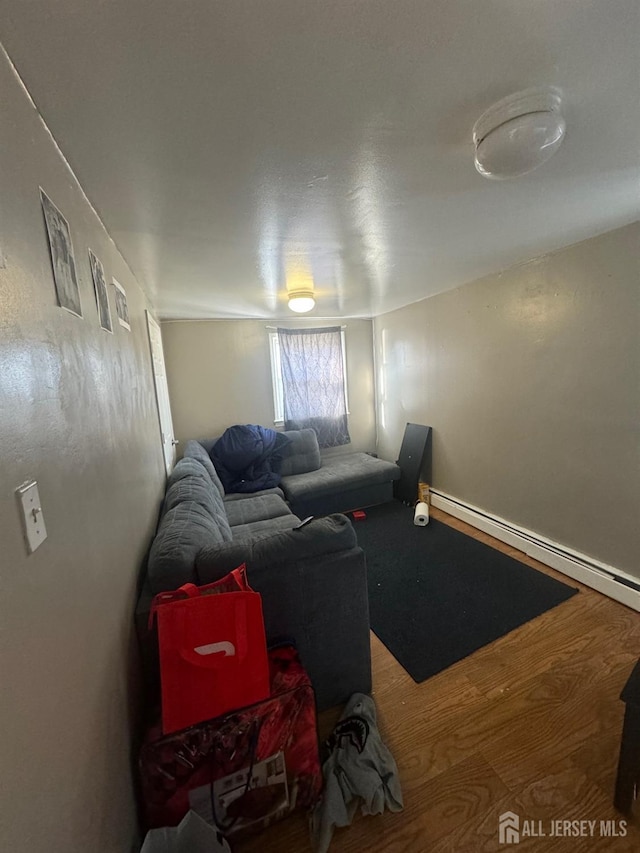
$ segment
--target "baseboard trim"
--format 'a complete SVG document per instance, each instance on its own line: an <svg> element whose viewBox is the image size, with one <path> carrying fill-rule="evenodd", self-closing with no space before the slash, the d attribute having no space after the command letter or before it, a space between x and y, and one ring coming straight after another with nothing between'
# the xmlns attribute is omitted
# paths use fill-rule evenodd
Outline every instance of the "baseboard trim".
<svg viewBox="0 0 640 853"><path fill-rule="evenodd" d="M623 571L598 561L494 515L445 493L431 489L431 504L436 507L509 545L522 551L529 556L635 610L640 612L640 581Z"/></svg>

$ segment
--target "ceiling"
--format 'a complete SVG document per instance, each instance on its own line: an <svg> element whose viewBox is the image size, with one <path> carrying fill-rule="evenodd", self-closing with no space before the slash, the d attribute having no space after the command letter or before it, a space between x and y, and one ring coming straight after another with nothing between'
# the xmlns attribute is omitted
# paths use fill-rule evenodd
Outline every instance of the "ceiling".
<svg viewBox="0 0 640 853"><path fill-rule="evenodd" d="M286 289L312 279L317 293L317 317L371 316L399 307L640 218L640 6L636 0L535 0L162 0L0 0L1 39L40 111L119 248L152 297L161 317L286 317ZM500 97L524 88L554 84L564 92L567 138L557 155L533 174L509 181L491 182L474 172L471 130L480 113Z"/></svg>

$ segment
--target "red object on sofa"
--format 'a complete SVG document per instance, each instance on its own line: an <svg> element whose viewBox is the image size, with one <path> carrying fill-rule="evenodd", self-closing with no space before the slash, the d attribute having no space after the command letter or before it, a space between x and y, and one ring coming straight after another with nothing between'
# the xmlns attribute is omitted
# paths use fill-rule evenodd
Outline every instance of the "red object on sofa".
<svg viewBox="0 0 640 853"><path fill-rule="evenodd" d="M309 807L315 803L322 789L322 774L318 748L315 696L309 679L293 646L283 646L269 651L271 698L216 719L201 723L184 731L162 736L159 723L149 730L140 754L139 766L144 812L148 828L177 825L190 808L228 833L247 829L253 831L282 817L296 807Z"/></svg>
<svg viewBox="0 0 640 853"><path fill-rule="evenodd" d="M156 595L152 606L151 619L157 617L162 701L162 727L165 734L176 731L266 698L269 694L269 671L261 596L252 590L247 581L246 569L243 565L217 582L202 587L186 584L175 591Z"/></svg>

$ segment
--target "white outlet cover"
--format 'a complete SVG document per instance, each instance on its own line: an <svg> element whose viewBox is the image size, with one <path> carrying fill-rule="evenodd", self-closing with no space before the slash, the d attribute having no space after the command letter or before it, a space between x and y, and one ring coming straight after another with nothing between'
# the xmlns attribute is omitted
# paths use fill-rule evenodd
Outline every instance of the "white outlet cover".
<svg viewBox="0 0 640 853"><path fill-rule="evenodd" d="M29 553L33 553L47 537L47 533L45 524L36 481L31 480L24 483L16 490L16 494L23 522L23 529L26 543Z"/></svg>

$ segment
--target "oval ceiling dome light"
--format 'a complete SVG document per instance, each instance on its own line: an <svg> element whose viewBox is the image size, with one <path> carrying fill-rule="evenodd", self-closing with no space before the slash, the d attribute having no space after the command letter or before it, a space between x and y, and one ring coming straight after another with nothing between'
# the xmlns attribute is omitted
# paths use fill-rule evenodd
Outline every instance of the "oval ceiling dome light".
<svg viewBox="0 0 640 853"><path fill-rule="evenodd" d="M315 300L313 291L309 290L297 290L295 291L291 291L288 296L288 307L293 311L297 313L305 313L311 311L315 306Z"/></svg>
<svg viewBox="0 0 640 853"><path fill-rule="evenodd" d="M503 179L527 174L548 160L559 148L565 135L565 122L560 110L561 104L561 92L555 88L545 89L531 89L503 98L483 113L474 125L473 138L475 149L475 167L480 174L490 179Z"/></svg>

